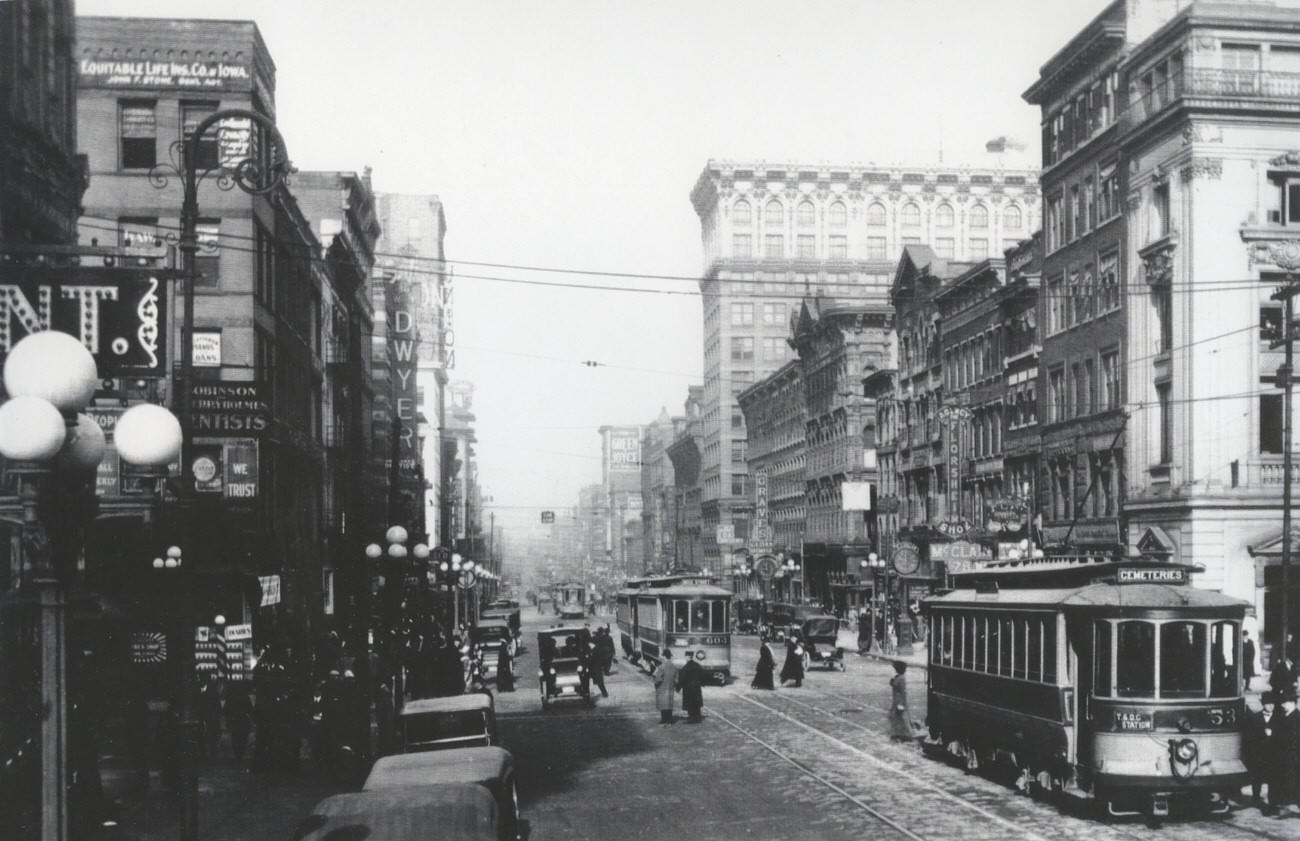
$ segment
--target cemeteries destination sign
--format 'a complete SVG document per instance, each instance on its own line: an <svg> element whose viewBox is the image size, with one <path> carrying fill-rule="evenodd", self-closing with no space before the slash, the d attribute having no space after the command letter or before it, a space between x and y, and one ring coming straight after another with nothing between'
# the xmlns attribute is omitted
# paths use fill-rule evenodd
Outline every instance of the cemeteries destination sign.
<svg viewBox="0 0 1300 841"><path fill-rule="evenodd" d="M79 339L94 356L100 377L139 376L160 376L166 372L165 344L166 330L166 286L155 267L137 268L62 266L58 267L0 264L0 358L6 355L14 343L30 333L51 329L68 333Z"/></svg>

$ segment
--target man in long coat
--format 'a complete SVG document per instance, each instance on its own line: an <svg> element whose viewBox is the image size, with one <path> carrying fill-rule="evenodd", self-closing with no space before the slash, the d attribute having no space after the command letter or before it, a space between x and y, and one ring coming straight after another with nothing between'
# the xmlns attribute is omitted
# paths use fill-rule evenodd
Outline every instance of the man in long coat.
<svg viewBox="0 0 1300 841"><path fill-rule="evenodd" d="M1250 777L1252 799L1251 804L1265 812L1269 811L1261 800L1261 792L1270 775L1270 742L1272 721L1275 705L1275 699L1271 691L1261 694L1261 711L1247 711L1242 736L1242 758Z"/></svg>
<svg viewBox="0 0 1300 841"><path fill-rule="evenodd" d="M677 677L677 684L682 693L682 705L688 714L687 723L699 723L702 719L702 709L703 701L702 688L705 675L704 670L696 660L688 656L684 664L678 672Z"/></svg>
<svg viewBox="0 0 1300 841"><path fill-rule="evenodd" d="M673 661L671 649L664 648L662 661L655 670L653 678L655 687L656 702L661 714L661 727L673 724L674 696L676 688L678 668Z"/></svg>
<svg viewBox="0 0 1300 841"><path fill-rule="evenodd" d="M1300 714L1297 710L1297 697L1294 688L1282 692L1281 700L1273 720L1270 757L1271 773L1269 780L1269 802L1270 812L1280 809L1289 812L1300 802Z"/></svg>

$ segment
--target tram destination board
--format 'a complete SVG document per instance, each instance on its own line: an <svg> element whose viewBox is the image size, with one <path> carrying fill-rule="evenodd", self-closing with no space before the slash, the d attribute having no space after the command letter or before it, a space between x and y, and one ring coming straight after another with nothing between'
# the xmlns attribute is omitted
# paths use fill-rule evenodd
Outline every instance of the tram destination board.
<svg viewBox="0 0 1300 841"><path fill-rule="evenodd" d="M1166 568L1139 567L1135 568L1121 568L1117 570L1116 583L1176 584L1183 585L1188 584L1187 570L1183 568Z"/></svg>
<svg viewBox="0 0 1300 841"><path fill-rule="evenodd" d="M1119 731L1150 731L1154 729L1152 716L1150 712L1125 710L1118 710L1114 712L1115 729Z"/></svg>

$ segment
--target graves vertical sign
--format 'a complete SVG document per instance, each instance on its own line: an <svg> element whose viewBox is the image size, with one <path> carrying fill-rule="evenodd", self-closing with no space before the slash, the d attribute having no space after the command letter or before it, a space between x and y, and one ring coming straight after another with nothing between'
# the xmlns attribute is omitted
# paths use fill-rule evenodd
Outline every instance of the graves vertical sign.
<svg viewBox="0 0 1300 841"><path fill-rule="evenodd" d="M101 378L162 376L166 371L166 286L157 267L132 268L34 265L15 262L0 264L0 357L6 356L12 345L29 333L52 329L67 333L79 339L95 358Z"/></svg>

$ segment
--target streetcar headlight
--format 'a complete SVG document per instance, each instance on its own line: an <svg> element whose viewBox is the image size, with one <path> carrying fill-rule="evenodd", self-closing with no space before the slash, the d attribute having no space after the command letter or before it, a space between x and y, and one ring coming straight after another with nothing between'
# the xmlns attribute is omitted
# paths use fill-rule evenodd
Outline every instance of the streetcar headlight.
<svg viewBox="0 0 1300 841"><path fill-rule="evenodd" d="M539 670L538 675L539 679L545 676L545 672L540 670Z"/></svg>
<svg viewBox="0 0 1300 841"><path fill-rule="evenodd" d="M552 675L556 675L557 673L555 669L553 667L550 671L551 676Z"/></svg>
<svg viewBox="0 0 1300 841"><path fill-rule="evenodd" d="M1190 739L1184 739L1177 742L1174 748L1174 756L1178 761L1186 764L1192 762L1196 759L1198 752L1196 743Z"/></svg>
<svg viewBox="0 0 1300 841"><path fill-rule="evenodd" d="M706 652L702 650L695 652L695 658L700 661L704 660L706 656Z"/></svg>

